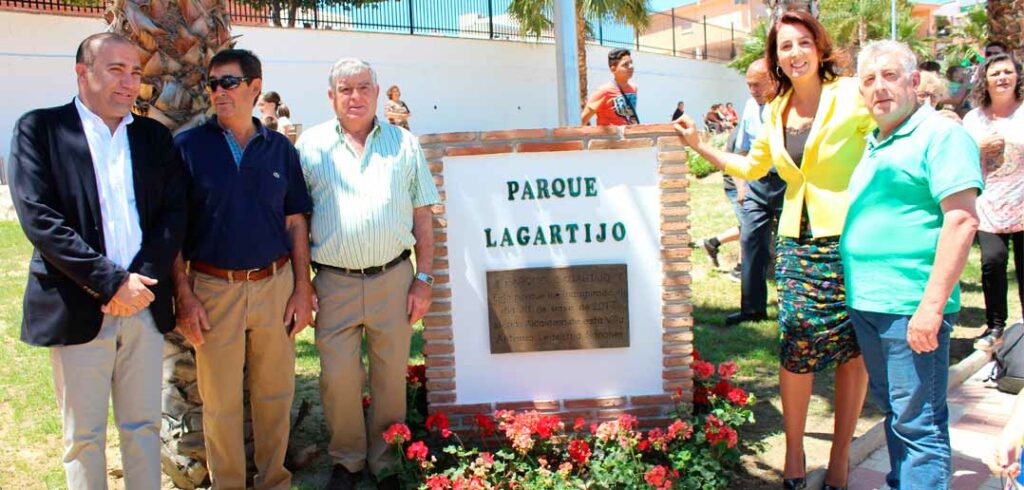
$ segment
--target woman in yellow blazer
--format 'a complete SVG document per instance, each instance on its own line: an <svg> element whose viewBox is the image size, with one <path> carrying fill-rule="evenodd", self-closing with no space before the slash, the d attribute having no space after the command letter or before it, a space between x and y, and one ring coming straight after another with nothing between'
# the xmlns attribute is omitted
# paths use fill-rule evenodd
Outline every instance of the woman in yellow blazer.
<svg viewBox="0 0 1024 490"><path fill-rule="evenodd" d="M766 62L780 94L769 103L767 118L747 157L722 152L701 141L695 122L684 115L675 126L685 142L709 161L733 176L749 180L765 176L773 165L787 184L778 233L776 274L779 302L780 345L780 386L787 446L783 488L792 489L806 488L803 438L814 372L836 365L834 434L825 489L846 488L849 446L866 395L867 375L852 326L847 318L842 266L837 246L848 206L847 185L865 147L865 137L874 125L858 91L856 80L837 76L830 40L821 23L806 13L788 12L772 27L767 41Z"/></svg>

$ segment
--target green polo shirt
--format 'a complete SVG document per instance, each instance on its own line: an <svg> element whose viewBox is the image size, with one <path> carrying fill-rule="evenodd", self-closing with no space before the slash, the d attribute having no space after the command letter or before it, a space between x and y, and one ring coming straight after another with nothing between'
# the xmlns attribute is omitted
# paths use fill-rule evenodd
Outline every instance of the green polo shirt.
<svg viewBox="0 0 1024 490"><path fill-rule="evenodd" d="M966 189L983 189L978 146L960 125L936 114L932 107L922 106L887 138L877 141L878 129L867 137L867 147L849 182L850 205L840 245L843 262L848 307L862 311L912 316L919 305L932 270L943 217L940 203L946 197ZM947 302L944 313L958 312L960 308L960 292L957 284Z"/></svg>
<svg viewBox="0 0 1024 490"><path fill-rule="evenodd" d="M299 154L306 183L313 201L311 221L311 255L314 262L337 267L360 269L383 265L414 246L413 212L416 208L440 203L440 197L417 138L404 129L378 120L370 133L360 154L347 143L338 120L332 119L304 131L296 146Z"/></svg>

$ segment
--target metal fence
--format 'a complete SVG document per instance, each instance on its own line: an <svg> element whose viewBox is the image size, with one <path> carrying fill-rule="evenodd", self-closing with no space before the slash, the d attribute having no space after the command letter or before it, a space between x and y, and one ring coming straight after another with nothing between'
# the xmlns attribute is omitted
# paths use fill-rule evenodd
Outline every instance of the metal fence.
<svg viewBox="0 0 1024 490"><path fill-rule="evenodd" d="M553 32L543 32L539 37L523 36L518 22L507 12L511 0L387 0L358 7L322 4L316 7L288 10L286 0L262 0L267 6L254 7L250 4L228 0L227 7L233 23L242 25L281 26L310 29L335 30L536 42L553 42ZM724 62L733 59L748 34L732 27L715 25L704 20L678 16L672 11L650 13L650 27L644 32L638 32L630 26L607 19L591 19L588 42L604 46L630 48L638 51ZM58 0L0 0L0 9L36 10L83 15L102 15L105 9L102 0L83 0L74 4Z"/></svg>

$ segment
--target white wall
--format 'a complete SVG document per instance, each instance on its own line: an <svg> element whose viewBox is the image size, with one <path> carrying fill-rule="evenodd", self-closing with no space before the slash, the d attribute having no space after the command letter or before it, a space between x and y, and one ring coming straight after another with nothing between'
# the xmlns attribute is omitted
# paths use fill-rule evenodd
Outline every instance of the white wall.
<svg viewBox="0 0 1024 490"><path fill-rule="evenodd" d="M292 111L292 121L309 125L333 117L326 96L328 68L340 57L361 57L376 68L382 88L398 83L414 115L410 122L415 133L426 133L557 126L555 51L552 45L513 42L261 27L236 27L233 32L242 36L236 46L252 50L264 60L265 89L278 91ZM105 29L102 19L8 12L0 12L0 67L4 82L0 86L0 155L8 156L11 131L17 118L30 109L67 103L76 91L73 70L73 53L82 38ZM687 113L702 115L713 102L730 102L740 107L748 94L743 80L735 71L718 64L637 52L635 81L640 89L638 109L643 123L666 122L680 99L687 103ZM605 48L592 46L587 49L591 88L609 81Z"/></svg>

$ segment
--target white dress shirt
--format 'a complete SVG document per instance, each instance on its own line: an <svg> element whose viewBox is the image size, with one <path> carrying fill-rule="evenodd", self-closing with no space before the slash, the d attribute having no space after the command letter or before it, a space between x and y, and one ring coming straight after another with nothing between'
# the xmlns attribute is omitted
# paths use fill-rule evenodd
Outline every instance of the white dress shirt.
<svg viewBox="0 0 1024 490"><path fill-rule="evenodd" d="M101 118L92 112L76 97L75 104L81 119L92 158L100 206L104 240L107 257L116 264L127 269L141 248L142 236L134 189L132 163L126 127L134 121L133 117L130 113L124 117L113 133Z"/></svg>

